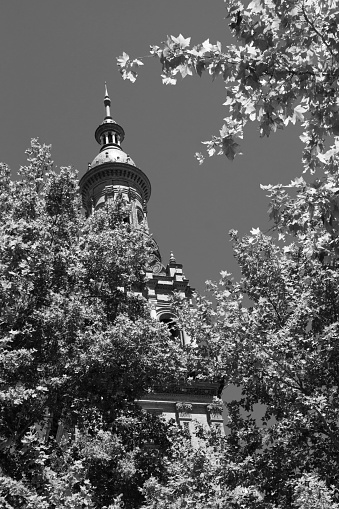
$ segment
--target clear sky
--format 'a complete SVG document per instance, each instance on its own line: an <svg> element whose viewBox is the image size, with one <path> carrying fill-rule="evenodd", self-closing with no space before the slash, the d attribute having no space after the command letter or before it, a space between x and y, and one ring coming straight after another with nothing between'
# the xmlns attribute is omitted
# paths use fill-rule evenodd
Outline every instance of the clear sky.
<svg viewBox="0 0 339 509"><path fill-rule="evenodd" d="M300 158L301 144L298 139L300 127L291 127L267 140L259 138L257 126L247 128L243 148L244 155L232 163L223 157L213 157L200 167L194 158L194 153L201 150L200 142L217 133L223 122L225 93L222 80L211 81L209 76L187 78L174 87L161 85L159 60L147 58L136 84L122 81L116 66L116 58L124 51L134 57L148 55L149 44L159 44L169 34L191 36L194 43L219 40L223 45L231 42L223 0L22 0L2 1L0 24L0 58L1 80L0 109L0 160L9 164L14 174L25 161L25 151L32 137L39 137L41 141L52 145L52 154L56 166L71 166L78 168L80 178L99 150L93 134L104 115L103 103L104 81L107 81L112 103L112 117L125 128L126 137L122 147L150 179L152 186L148 217L150 228L159 245L165 265L172 249L178 262L183 263L185 275L199 291L203 291L205 279L218 280L220 270L228 270L238 275L227 233L232 227L245 234L253 227L269 228L266 212L268 203L259 183L287 183L301 172Z"/></svg>

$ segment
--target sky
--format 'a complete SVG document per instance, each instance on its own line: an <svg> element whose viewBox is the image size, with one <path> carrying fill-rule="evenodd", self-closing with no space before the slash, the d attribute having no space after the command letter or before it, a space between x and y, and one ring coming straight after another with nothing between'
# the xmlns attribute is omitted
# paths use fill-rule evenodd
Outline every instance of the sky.
<svg viewBox="0 0 339 509"><path fill-rule="evenodd" d="M175 86L166 86L161 83L161 67L158 59L146 58L137 81L133 84L122 80L116 65L116 58L124 51L134 58L148 55L150 45L159 44L169 35L191 37L194 45L209 38L212 43L219 41L224 45L233 42L225 19L226 11L222 0L31 0L8 0L2 2L0 24L0 59L1 81L0 108L0 160L10 165L14 179L18 168L25 163L25 151L33 137L39 137L40 141L52 145L52 155L56 166L72 166L78 170L80 179L99 150L93 133L104 117L103 98L105 80L112 100L112 116L124 128L126 135L122 147L151 180L152 193L148 206L148 223L159 246L165 266L172 250L178 263L183 264L185 274L193 287L203 293L207 279L218 281L220 270L227 270L240 277L227 232L232 228L245 235L254 227L266 231L272 226L267 217L268 201L259 184L287 184L302 171L300 160L301 153L300 126L291 126L267 139L260 139L256 124L246 128L242 149L244 155L231 162L224 157L208 158L201 167L194 158L194 153L203 149L201 142L218 133L226 114L224 85L221 79L212 81L209 75L187 77Z"/></svg>

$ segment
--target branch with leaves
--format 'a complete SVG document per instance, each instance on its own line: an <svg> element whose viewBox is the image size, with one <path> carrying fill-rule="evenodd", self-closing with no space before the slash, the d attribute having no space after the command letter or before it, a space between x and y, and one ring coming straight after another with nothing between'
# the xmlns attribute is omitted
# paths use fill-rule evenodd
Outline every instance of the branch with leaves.
<svg viewBox="0 0 339 509"><path fill-rule="evenodd" d="M325 147L325 139L331 140L339 134L338 76L339 52L338 39L339 13L336 2L312 0L272 1L253 0L247 7L239 0L225 0L230 28L235 38L235 44L225 47L219 42L213 44L208 40L192 47L190 37L170 36L159 46L151 46L149 55L158 58L162 66L161 80L167 85L175 85L179 75L183 78L196 74L200 76L206 71L213 79L220 78L225 82L226 98L224 104L228 109L224 124L217 135L205 143L208 155L223 154L231 160L239 153L244 126L249 122L258 122L260 136L267 136L293 122L300 121L305 129L301 138L305 146L303 154L304 169L313 172L323 166L323 158L331 157ZM122 78L134 82L145 57L132 59L125 53L117 61ZM205 159L201 152L195 155L200 163Z"/></svg>

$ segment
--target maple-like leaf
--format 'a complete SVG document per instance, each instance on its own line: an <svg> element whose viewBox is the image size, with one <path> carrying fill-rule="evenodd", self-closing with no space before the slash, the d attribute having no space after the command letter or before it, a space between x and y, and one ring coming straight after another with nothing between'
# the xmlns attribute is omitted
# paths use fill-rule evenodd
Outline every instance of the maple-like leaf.
<svg viewBox="0 0 339 509"><path fill-rule="evenodd" d="M204 53L209 52L213 50L213 46L210 42L209 39L205 40L201 45L202 49Z"/></svg>
<svg viewBox="0 0 339 509"><path fill-rule="evenodd" d="M126 66L130 59L129 55L127 53L123 52L123 55L116 58L118 67L120 68L124 68Z"/></svg>
<svg viewBox="0 0 339 509"><path fill-rule="evenodd" d="M233 160L236 154L239 153L239 144L235 142L232 136L227 136L223 138L222 139L222 148L223 152L226 156L228 159Z"/></svg>
<svg viewBox="0 0 339 509"><path fill-rule="evenodd" d="M304 113L308 110L300 105L299 105L294 108L294 112L291 121L294 125L296 121L297 120L301 122L304 121Z"/></svg>
<svg viewBox="0 0 339 509"><path fill-rule="evenodd" d="M190 44L190 42L191 38L189 37L185 39L183 35L181 34L180 33L178 37L171 36L172 41L180 46L181 49L183 49L187 48Z"/></svg>
<svg viewBox="0 0 339 509"><path fill-rule="evenodd" d="M250 230L250 233L253 235L259 235L261 232L259 227L257 228L252 228L252 230Z"/></svg>
<svg viewBox="0 0 339 509"><path fill-rule="evenodd" d="M179 71L181 74L182 78L184 78L188 75L192 75L192 69L190 65L186 64L183 64L178 67Z"/></svg>

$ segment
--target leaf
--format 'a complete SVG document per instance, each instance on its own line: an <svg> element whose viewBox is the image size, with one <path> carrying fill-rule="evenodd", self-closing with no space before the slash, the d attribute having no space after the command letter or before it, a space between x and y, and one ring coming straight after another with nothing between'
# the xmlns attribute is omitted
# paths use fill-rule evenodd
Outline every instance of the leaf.
<svg viewBox="0 0 339 509"><path fill-rule="evenodd" d="M299 105L294 108L294 112L291 121L294 125L296 122L296 120L303 122L304 120L304 113L308 110L300 105Z"/></svg>
<svg viewBox="0 0 339 509"><path fill-rule="evenodd" d="M199 165L203 164L205 158L204 157L202 153L198 152L195 153L195 158L196 158L199 164Z"/></svg>
<svg viewBox="0 0 339 509"><path fill-rule="evenodd" d="M128 71L124 69L122 71L122 76L124 80L127 80L133 83L136 81L137 77L137 73L131 70Z"/></svg>
<svg viewBox="0 0 339 509"><path fill-rule="evenodd" d="M234 141L233 138L228 136L229 137L223 138L222 143L223 151L227 158L231 160L233 160L236 154L239 153L240 155L239 148L239 144Z"/></svg>
<svg viewBox="0 0 339 509"><path fill-rule="evenodd" d="M177 81L177 79L172 77L173 76L166 75L162 74L164 75L161 75L162 79L162 83L166 85L176 85Z"/></svg>
<svg viewBox="0 0 339 509"><path fill-rule="evenodd" d="M210 42L209 39L205 40L201 45L202 49L204 53L209 52L213 50L213 46Z"/></svg>
<svg viewBox="0 0 339 509"><path fill-rule="evenodd" d="M139 59L135 59L133 60L132 61L132 65L141 66L145 64Z"/></svg>
<svg viewBox="0 0 339 509"><path fill-rule="evenodd" d="M185 39L181 33L178 37L171 36L172 41L180 46L180 48L184 49L190 45L190 42L191 38L189 37Z"/></svg>
<svg viewBox="0 0 339 509"><path fill-rule="evenodd" d="M246 113L244 114L249 116L250 120L254 121L256 118L256 108L253 103L249 101L246 105L244 111Z"/></svg>
<svg viewBox="0 0 339 509"><path fill-rule="evenodd" d="M257 228L251 228L253 229L249 232L253 235L257 235L256 236L261 234L260 228L259 227Z"/></svg>
<svg viewBox="0 0 339 509"><path fill-rule="evenodd" d="M182 78L184 78L188 75L192 75L192 69L190 65L186 64L183 64L178 67L178 68L181 74Z"/></svg>
<svg viewBox="0 0 339 509"><path fill-rule="evenodd" d="M261 0L252 0L249 4L247 8L248 10L254 14L258 14L258 13L262 12Z"/></svg>
<svg viewBox="0 0 339 509"><path fill-rule="evenodd" d="M129 55L127 53L123 52L123 55L118 57L117 58L117 64L119 68L124 68L126 66L130 59Z"/></svg>

